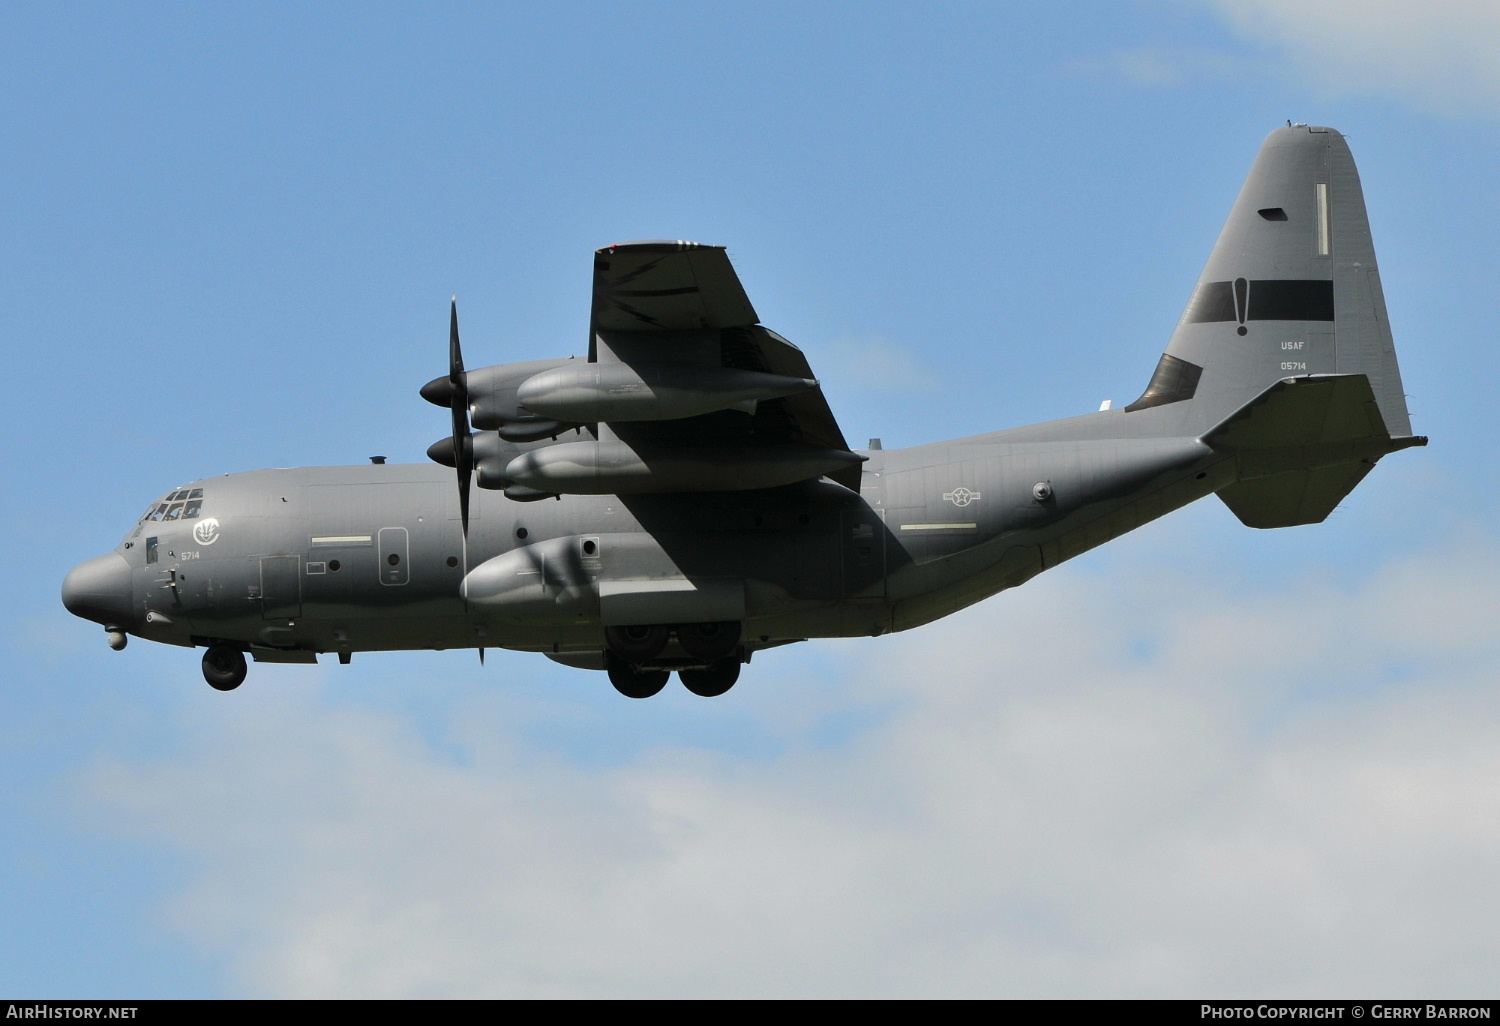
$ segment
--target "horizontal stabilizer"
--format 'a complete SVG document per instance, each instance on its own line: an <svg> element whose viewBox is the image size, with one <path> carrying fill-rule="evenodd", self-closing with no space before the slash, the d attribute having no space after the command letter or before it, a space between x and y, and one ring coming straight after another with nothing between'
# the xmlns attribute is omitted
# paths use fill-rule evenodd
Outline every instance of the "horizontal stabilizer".
<svg viewBox="0 0 1500 1026"><path fill-rule="evenodd" d="M1239 483L1222 490L1217 494L1242 523L1250 527L1266 529L1321 523L1373 468L1373 462L1360 460L1316 469L1291 471Z"/></svg>
<svg viewBox="0 0 1500 1026"><path fill-rule="evenodd" d="M1217 452L1236 456L1239 480L1217 494L1245 525L1264 529L1322 522L1383 455L1428 442L1424 436L1390 436L1368 379L1364 374L1324 375L1282 379L1201 438Z"/></svg>

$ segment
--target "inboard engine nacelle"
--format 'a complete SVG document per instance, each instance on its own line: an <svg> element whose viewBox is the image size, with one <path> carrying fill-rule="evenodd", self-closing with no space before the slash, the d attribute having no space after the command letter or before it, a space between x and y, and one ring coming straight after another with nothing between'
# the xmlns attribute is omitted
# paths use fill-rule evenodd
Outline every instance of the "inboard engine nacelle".
<svg viewBox="0 0 1500 1026"><path fill-rule="evenodd" d="M804 446L779 445L705 448L666 447L655 450L639 450L619 440L563 442L523 452L510 461L501 476L512 483L544 493L585 494L632 494L674 492L733 491L776 487L829 474L865 461L865 457L850 452Z"/></svg>
<svg viewBox="0 0 1500 1026"><path fill-rule="evenodd" d="M522 408L536 416L563 422L620 422L682 419L792 395L818 386L817 380L725 367L661 364L593 363L573 362L537 373L520 384L515 397Z"/></svg>

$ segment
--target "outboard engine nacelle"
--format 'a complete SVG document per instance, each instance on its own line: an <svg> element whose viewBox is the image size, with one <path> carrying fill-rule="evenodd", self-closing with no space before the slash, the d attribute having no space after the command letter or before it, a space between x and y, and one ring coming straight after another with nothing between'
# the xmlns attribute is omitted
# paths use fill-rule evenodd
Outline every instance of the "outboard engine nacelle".
<svg viewBox="0 0 1500 1026"><path fill-rule="evenodd" d="M575 428L577 424L545 420L520 408L516 395L519 385L538 374L576 362L570 357L495 365L467 371L464 375L468 396L470 416L473 427L482 431L500 431L516 442L532 441ZM451 399L452 386L449 377L440 377L424 385L420 391L423 398L439 406L449 406Z"/></svg>

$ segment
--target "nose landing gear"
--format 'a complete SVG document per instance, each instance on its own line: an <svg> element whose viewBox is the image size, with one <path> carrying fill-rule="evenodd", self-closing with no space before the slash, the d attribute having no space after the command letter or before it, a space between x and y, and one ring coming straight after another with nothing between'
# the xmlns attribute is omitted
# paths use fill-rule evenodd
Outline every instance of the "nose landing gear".
<svg viewBox="0 0 1500 1026"><path fill-rule="evenodd" d="M243 652L229 645L220 643L208 647L202 661L202 669L206 682L215 689L221 691L230 691L235 689L245 680L247 673L247 666Z"/></svg>

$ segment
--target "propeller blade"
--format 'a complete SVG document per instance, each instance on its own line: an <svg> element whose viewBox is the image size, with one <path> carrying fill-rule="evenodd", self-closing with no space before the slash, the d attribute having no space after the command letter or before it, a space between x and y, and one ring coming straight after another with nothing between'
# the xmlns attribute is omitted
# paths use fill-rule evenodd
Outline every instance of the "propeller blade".
<svg viewBox="0 0 1500 1026"><path fill-rule="evenodd" d="M450 379L455 389L463 387L463 378L464 368L461 350L456 309L456 294L451 298L450 317Z"/></svg>
<svg viewBox="0 0 1500 1026"><path fill-rule="evenodd" d="M455 296L450 307L450 351L449 394L452 424L454 463L457 474L462 531L466 540L468 530L471 482L473 465L473 449L469 426L469 399L460 342Z"/></svg>

